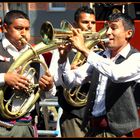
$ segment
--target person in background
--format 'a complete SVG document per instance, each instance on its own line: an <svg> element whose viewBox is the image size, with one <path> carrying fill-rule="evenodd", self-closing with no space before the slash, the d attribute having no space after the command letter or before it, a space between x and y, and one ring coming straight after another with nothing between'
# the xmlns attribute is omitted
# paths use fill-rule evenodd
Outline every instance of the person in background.
<svg viewBox="0 0 140 140"><path fill-rule="evenodd" d="M83 128L89 123L91 127L85 137L133 137L133 131L140 127L136 101L132 92L135 91L135 85L140 83L140 65L140 53L130 45L130 41L134 34L135 30L134 22L127 14L119 13L114 13L109 16L108 21L109 26L106 34L110 41L106 45L106 50L99 55L93 52L88 50L85 46L84 38L80 30L73 29L74 35L70 38L71 44L72 42L74 48L81 52L87 58L87 62L83 65L73 70L69 69L65 64L67 60L67 55L70 48L61 45L59 48L60 57L59 61L59 72L61 72L63 77L63 81L65 84L66 88L71 88L76 85L83 84L84 80L91 81L91 86L88 95L88 99L85 111L84 113Z"/></svg>
<svg viewBox="0 0 140 140"><path fill-rule="evenodd" d="M40 96L43 101L43 97L50 92L55 94L55 87L53 83L53 78L50 73L49 71L43 71L43 70L39 63L35 63L33 68L35 68L39 75L39 77L35 76L34 78L30 80L28 76L30 76L30 74L26 76L20 74L21 69L22 65L21 67L16 69L11 72L7 72L11 65L15 62L18 57L18 56L22 55L25 51L29 49L29 47L28 43L30 39L30 21L28 15L23 12L19 10L12 10L8 12L7 12L4 18L3 26L4 32L3 37L2 35L2 40L0 43L0 87L3 88L4 86L9 87L4 92L6 99L9 99L11 94L15 93L19 93L21 98L16 99L16 97L14 97L11 106L13 112L15 108L18 110L22 103L22 99L25 99L26 92L29 88L29 84L34 84L36 78L37 81L38 79L39 86L42 91ZM35 109L35 105L33 105L29 112L28 112L24 115L16 119L8 119L3 116L3 114L0 115L0 137L37 137L37 131L32 123L34 122L34 117L36 117L32 115L32 113ZM41 58L44 62L46 61L42 58L44 57L40 55L40 60ZM35 93L37 89L33 89ZM25 41L21 41L21 37L23 40Z"/></svg>
<svg viewBox="0 0 140 140"><path fill-rule="evenodd" d="M64 137L84 137L84 136L87 131L88 127L83 131L81 128L83 118L83 114L85 109L85 105L76 107L73 105L68 103L64 96L64 90L62 85L63 82L60 76L59 71L57 71L57 75L55 72L58 67L58 63L57 62L59 58L59 54L58 50L54 50L51 61L49 69L50 69L51 73L54 77L54 79L58 79L60 80L55 80L55 82L57 86L57 92L56 96L58 96L58 102L60 106L63 110L63 112L60 118L60 124L61 136ZM81 6L83 7L79 7L75 12L74 17L74 28L78 28L82 30L83 31L87 31L96 32L96 22L95 15L93 9L92 9L87 6ZM69 60L70 64L72 63L73 59L77 52L75 51L77 50L72 50L69 55ZM80 92L88 92L88 88L90 84L90 83L87 82L86 84L82 86ZM75 69L79 64L75 64L77 65L71 65L71 69Z"/></svg>

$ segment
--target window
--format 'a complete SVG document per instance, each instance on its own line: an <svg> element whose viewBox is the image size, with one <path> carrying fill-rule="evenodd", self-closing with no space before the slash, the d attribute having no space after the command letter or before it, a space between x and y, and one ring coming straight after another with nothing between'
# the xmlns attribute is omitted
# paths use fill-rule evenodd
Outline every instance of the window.
<svg viewBox="0 0 140 140"><path fill-rule="evenodd" d="M65 11L66 9L66 4L65 3L57 2L52 2L54 3L49 3L49 11Z"/></svg>

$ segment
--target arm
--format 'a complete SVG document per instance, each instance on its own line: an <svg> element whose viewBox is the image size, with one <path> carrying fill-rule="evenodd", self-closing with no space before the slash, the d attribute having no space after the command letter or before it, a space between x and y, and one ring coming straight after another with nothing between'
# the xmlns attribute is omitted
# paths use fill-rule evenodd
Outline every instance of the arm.
<svg viewBox="0 0 140 140"><path fill-rule="evenodd" d="M59 49L59 57L60 55L58 62L59 68L59 72L63 78L62 77L64 85L65 86L68 88L71 88L75 86L83 83L89 80L93 69L94 68L90 66L89 63L85 63L85 64L75 69L71 69L70 64L69 66L67 62L68 60L68 55L71 50L73 46L72 44L68 45L70 44L66 45L60 45L58 49ZM80 40L73 39L77 43L77 47L79 46L78 42L80 42ZM90 51L85 48L85 50ZM73 38L69 39L71 40ZM81 44L82 45L85 43Z"/></svg>
<svg viewBox="0 0 140 140"><path fill-rule="evenodd" d="M67 64L69 63L64 63L66 62L60 64L59 62L59 73L63 78L62 77L63 81L63 86L65 86L67 88L72 88L77 85L79 85L85 82L90 80L93 70L93 69L92 65L91 67L89 63L85 63L84 65L80 66L75 69L71 69L70 65Z"/></svg>
<svg viewBox="0 0 140 140"><path fill-rule="evenodd" d="M86 48L84 44L84 39L82 33L78 30L73 29L75 36L72 36L70 39L72 43L74 48L81 52L84 56L88 58L87 61L89 64L95 68L104 75L105 75L111 79L112 81L117 82L126 82L134 80L138 80L136 81L140 82L140 73L139 75L140 69L140 53L136 53L132 55L126 60L123 62L119 64L116 64L109 59L104 58L95 53L90 51L87 49Z"/></svg>
<svg viewBox="0 0 140 140"><path fill-rule="evenodd" d="M39 85L42 90L42 91L46 93L46 97L49 95L55 96L56 92L56 87L55 86L53 77L48 70L47 70L45 74L43 74L39 80Z"/></svg>
<svg viewBox="0 0 140 140"><path fill-rule="evenodd" d="M117 82L126 82L130 81L135 80L139 82L140 82L140 53L135 53L131 55L128 59L119 64L116 64L109 59L103 57L93 52L91 52L88 57L87 62L94 67L104 75L108 76L112 81Z"/></svg>
<svg viewBox="0 0 140 140"><path fill-rule="evenodd" d="M51 62L49 68L49 70L51 74L54 78L55 85L58 86L62 85L63 81L62 83L62 77L61 79L60 73L58 67L59 53L59 52L57 49L52 52L52 57Z"/></svg>
<svg viewBox="0 0 140 140"><path fill-rule="evenodd" d="M4 86L5 83L4 76L5 73L0 73L0 86Z"/></svg>

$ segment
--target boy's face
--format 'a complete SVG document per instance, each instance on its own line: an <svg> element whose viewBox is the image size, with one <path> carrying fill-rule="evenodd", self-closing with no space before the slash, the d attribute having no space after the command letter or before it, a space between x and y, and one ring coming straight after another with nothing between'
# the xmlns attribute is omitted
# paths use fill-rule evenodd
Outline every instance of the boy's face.
<svg viewBox="0 0 140 140"><path fill-rule="evenodd" d="M86 13L82 12L79 17L79 19L77 23L78 28L82 28L80 29L84 31L90 30L94 32L96 31L96 26L95 15L93 14Z"/></svg>
<svg viewBox="0 0 140 140"><path fill-rule="evenodd" d="M21 50L25 44L21 43L20 39L21 37L26 38L24 39L28 42L30 39L30 24L29 20L21 18L17 18L19 19L15 19L12 24L8 25L4 25L5 31L5 35L11 43L12 44L19 50Z"/></svg>
<svg viewBox="0 0 140 140"><path fill-rule="evenodd" d="M118 48L122 48L127 45L128 41L128 38L132 35L132 31L130 30L125 30L124 26L122 22L122 20L116 20L118 21L111 22L109 23L109 27L106 33L107 33L108 39L109 37L109 42L107 43L107 47L111 48L112 49Z"/></svg>

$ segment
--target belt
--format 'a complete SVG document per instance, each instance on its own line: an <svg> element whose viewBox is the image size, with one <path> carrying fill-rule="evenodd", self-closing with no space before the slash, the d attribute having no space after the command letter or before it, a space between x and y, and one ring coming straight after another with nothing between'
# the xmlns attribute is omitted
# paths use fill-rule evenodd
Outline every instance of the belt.
<svg viewBox="0 0 140 140"><path fill-rule="evenodd" d="M22 118L21 119L13 120L8 120L0 117L0 127L11 128L15 125L31 125L32 121L31 123L32 119L32 117L30 116Z"/></svg>
<svg viewBox="0 0 140 140"><path fill-rule="evenodd" d="M7 122L1 121L0 122L0 127L11 128L14 126L14 125Z"/></svg>
<svg viewBox="0 0 140 140"><path fill-rule="evenodd" d="M107 122L107 117L105 116L101 116L99 117L91 117L90 120L90 127L93 127L91 128L99 130L102 129L109 129L108 120Z"/></svg>

